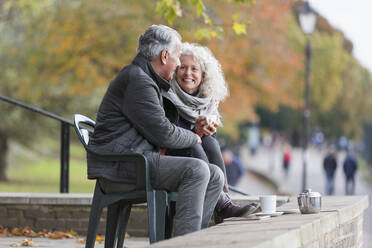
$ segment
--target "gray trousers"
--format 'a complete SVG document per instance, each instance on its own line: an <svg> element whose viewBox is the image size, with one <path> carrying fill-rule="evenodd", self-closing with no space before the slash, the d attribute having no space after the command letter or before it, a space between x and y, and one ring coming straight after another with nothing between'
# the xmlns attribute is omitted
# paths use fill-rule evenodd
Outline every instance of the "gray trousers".
<svg viewBox="0 0 372 248"><path fill-rule="evenodd" d="M178 192L178 199L176 205L176 211L173 224L172 237L182 235L208 227L209 222L223 186L224 184L224 176L222 171L216 165L207 163L199 159L185 157L165 156L160 156L159 166L155 173L155 181L152 185L154 189L164 189L170 191L174 191Z"/></svg>
<svg viewBox="0 0 372 248"><path fill-rule="evenodd" d="M172 237L182 235L208 227L214 209L224 184L224 175L221 169L215 165L207 163L199 159L187 157L165 156L156 155L159 159L158 166L151 167L152 187L155 189L160 189L174 192L178 192L178 199L176 205L176 211L173 224ZM136 185L113 182L100 177L100 184L104 192L108 193L113 192L120 192L134 190ZM156 161L151 161L155 157L148 157L151 163Z"/></svg>

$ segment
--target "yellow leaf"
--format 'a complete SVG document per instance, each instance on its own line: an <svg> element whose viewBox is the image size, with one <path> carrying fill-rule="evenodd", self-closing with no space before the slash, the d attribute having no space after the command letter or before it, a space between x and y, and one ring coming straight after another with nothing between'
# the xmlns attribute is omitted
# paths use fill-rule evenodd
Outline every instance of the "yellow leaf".
<svg viewBox="0 0 372 248"><path fill-rule="evenodd" d="M101 243L104 239L105 238L101 235L96 235L96 242Z"/></svg>
<svg viewBox="0 0 372 248"><path fill-rule="evenodd" d="M236 22L234 22L233 25L233 29L237 35L244 34L246 34L246 26L247 25Z"/></svg>

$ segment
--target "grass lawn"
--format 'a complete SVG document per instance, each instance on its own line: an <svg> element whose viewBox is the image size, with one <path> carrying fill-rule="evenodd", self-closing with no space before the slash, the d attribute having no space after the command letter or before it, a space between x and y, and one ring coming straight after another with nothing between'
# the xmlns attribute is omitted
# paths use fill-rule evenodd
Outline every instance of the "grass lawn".
<svg viewBox="0 0 372 248"><path fill-rule="evenodd" d="M59 140L53 140L48 138L40 141L36 144L32 146L32 149L13 143L10 146L10 152L8 155L9 162L7 172L8 182L0 182L0 192L27 192L50 193L59 193L60 177L60 153ZM92 193L94 189L95 180L87 180L87 171L85 155L85 151L80 144L71 142L70 147L69 187L69 193Z"/></svg>

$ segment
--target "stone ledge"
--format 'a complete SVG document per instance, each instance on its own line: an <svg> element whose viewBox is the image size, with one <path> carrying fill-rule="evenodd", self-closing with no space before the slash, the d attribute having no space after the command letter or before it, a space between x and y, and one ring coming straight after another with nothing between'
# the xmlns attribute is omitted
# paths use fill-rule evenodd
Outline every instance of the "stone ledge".
<svg viewBox="0 0 372 248"><path fill-rule="evenodd" d="M0 204L14 204L47 205L63 205L86 206L91 205L92 199L92 194L87 193L87 194L61 193L6 193L0 192ZM240 204L245 204L253 202L259 202L259 196L232 196L231 198L235 203ZM278 196L277 201L277 206L280 206L289 201L289 197L285 196ZM138 206L146 206L147 203L135 205Z"/></svg>
<svg viewBox="0 0 372 248"><path fill-rule="evenodd" d="M180 248L193 247L245 247L260 248L283 247L289 248L306 247L362 247L363 242L362 235L362 224L363 212L368 206L368 196L343 196L341 197L323 197L323 203L322 212L315 214L290 214L258 221L245 221L227 222L194 233L153 244L151 247L176 247ZM291 198L290 202L277 209L279 210L298 209L297 205L296 198Z"/></svg>
<svg viewBox="0 0 372 248"><path fill-rule="evenodd" d="M92 199L92 194L75 194L69 193L65 194L55 193L56 194L50 193L5 193L1 192L0 195L0 204L22 204L45 205L91 205Z"/></svg>

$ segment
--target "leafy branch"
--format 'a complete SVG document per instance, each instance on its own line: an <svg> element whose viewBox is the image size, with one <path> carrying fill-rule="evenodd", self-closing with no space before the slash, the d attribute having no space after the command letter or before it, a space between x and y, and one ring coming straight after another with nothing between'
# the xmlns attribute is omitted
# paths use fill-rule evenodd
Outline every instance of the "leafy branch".
<svg viewBox="0 0 372 248"><path fill-rule="evenodd" d="M198 28L195 32L194 36L198 40L217 38L223 38L224 30L222 26L215 23L212 19L208 13L208 9L212 8L212 4L206 5L203 0L158 0L155 10L157 14L166 20L171 27L176 19L181 19L184 17L183 13L186 6L188 6L195 10L194 16L201 19L205 27ZM246 28L250 23L249 19L248 21L243 20L242 16L236 11L231 17L232 21L230 22L231 24L227 27L232 29L236 35L242 35L246 34ZM255 3L257 0L225 0L230 4L239 7L241 4L249 6L251 3Z"/></svg>

